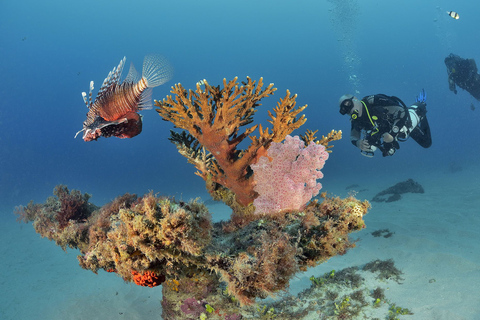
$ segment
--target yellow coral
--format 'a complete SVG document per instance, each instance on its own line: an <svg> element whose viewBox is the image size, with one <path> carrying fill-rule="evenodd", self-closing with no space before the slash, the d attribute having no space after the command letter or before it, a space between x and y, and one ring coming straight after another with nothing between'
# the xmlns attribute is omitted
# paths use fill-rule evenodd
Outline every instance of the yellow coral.
<svg viewBox="0 0 480 320"><path fill-rule="evenodd" d="M327 134L327 137L323 136L323 134L321 140L315 140L318 138L314 135L319 131L317 130L313 131L309 130L307 130L305 134L306 135L301 135L301 139L305 142L305 145L308 145L313 142L317 144L322 144L330 154L331 150L328 150L334 146L328 144L332 141L339 140L342 138L342 131L337 131L333 130Z"/></svg>

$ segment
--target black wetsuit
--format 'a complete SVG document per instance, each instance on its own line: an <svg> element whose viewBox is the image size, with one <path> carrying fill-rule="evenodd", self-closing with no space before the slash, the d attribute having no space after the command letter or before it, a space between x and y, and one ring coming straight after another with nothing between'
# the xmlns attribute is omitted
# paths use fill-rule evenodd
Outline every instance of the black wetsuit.
<svg viewBox="0 0 480 320"><path fill-rule="evenodd" d="M379 148L385 157L387 152L393 148L393 152L400 147L396 140L390 143L383 142L382 134L388 133L394 137L399 133L392 128L397 127L404 127L409 119L407 109L405 105L400 99L382 94L378 94L364 97L361 101L364 106L361 117L354 113L351 118L351 138L352 144L356 145L361 132L364 131L366 135L365 138L369 144Z"/></svg>
<svg viewBox="0 0 480 320"><path fill-rule="evenodd" d="M456 86L460 87L468 92L475 98L480 101L480 76L477 72L477 67L474 59L464 59L455 54L451 54L445 58L445 64L447 68L449 87L450 90L457 94Z"/></svg>
<svg viewBox="0 0 480 320"><path fill-rule="evenodd" d="M364 108L360 117L355 112L351 117L351 141L353 145L357 146L358 139L360 139L362 130L365 134L365 138L369 144L379 148L382 152L383 156L393 155L396 150L400 148L398 141L405 141L410 136L420 145L425 148L430 147L432 143L429 125L424 113L421 120L411 132L401 132L401 128L405 127L410 128L412 124L408 109L404 103L399 98L382 94L378 94L364 97L361 101ZM389 143L383 141L382 135L386 133L390 134L395 139ZM425 103L422 107L425 108ZM415 103L419 105L422 103Z"/></svg>

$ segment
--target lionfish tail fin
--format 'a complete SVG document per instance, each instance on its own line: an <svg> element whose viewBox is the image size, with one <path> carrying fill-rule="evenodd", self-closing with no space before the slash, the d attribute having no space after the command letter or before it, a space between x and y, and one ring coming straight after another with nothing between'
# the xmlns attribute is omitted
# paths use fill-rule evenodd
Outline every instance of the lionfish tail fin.
<svg viewBox="0 0 480 320"><path fill-rule="evenodd" d="M173 69L170 64L166 58L160 55L152 54L145 57L143 65L142 77L146 80L148 88L151 88L162 85L171 79L173 75Z"/></svg>

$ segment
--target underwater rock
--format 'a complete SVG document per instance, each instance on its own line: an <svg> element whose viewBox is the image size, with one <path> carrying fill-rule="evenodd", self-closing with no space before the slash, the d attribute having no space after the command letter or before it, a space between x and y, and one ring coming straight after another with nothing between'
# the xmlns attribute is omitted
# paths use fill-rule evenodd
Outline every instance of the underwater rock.
<svg viewBox="0 0 480 320"><path fill-rule="evenodd" d="M395 185L380 192L371 200L374 202L391 202L396 201L401 199L401 194L408 193L424 193L423 187L412 179L405 180L407 181L400 182ZM388 197L383 197L386 195L391 195Z"/></svg>

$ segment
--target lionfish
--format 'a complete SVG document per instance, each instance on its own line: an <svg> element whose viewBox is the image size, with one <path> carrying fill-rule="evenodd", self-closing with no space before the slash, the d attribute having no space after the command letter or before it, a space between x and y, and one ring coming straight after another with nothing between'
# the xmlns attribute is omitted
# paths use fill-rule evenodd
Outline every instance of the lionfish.
<svg viewBox="0 0 480 320"><path fill-rule="evenodd" d="M86 92L82 92L83 99L88 108L87 117L83 124L83 129L77 132L75 138L81 132L83 132L83 141L89 141L96 140L102 136L107 138L113 136L120 138L131 138L141 133L142 129L142 116L138 114L138 111L153 108L151 96L153 87L159 86L171 79L173 73L170 65L164 57L157 55L150 55L145 57L143 64L142 76L139 75L132 63L129 71L123 82L119 82L126 59L125 56L120 62L107 76L98 92L94 102L92 102L92 92L94 88L94 82L90 81L90 88L88 96Z"/></svg>

